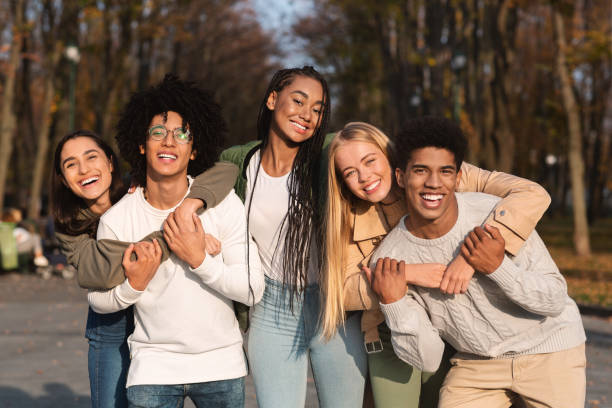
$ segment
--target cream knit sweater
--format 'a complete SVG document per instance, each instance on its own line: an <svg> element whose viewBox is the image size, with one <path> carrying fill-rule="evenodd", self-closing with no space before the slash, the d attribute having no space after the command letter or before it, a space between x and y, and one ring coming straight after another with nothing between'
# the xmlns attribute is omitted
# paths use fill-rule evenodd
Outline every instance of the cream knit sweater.
<svg viewBox="0 0 612 408"><path fill-rule="evenodd" d="M585 336L580 315L575 302L568 296L566 283L535 230L516 257L505 256L499 268L488 276L476 271L465 294L447 295L434 288L411 287L405 297L394 303L380 306L392 334L392 345L399 358L424 371L435 371L439 366L444 348L443 339L447 341L465 358L496 358L524 354L548 353L572 348L584 342ZM372 256L372 266L380 257L390 257L410 263L449 263L458 253L464 237L476 226L481 225L500 199L481 193L456 193L459 211L456 223L448 233L436 239L421 239L411 234L405 227L404 219L391 231Z"/></svg>

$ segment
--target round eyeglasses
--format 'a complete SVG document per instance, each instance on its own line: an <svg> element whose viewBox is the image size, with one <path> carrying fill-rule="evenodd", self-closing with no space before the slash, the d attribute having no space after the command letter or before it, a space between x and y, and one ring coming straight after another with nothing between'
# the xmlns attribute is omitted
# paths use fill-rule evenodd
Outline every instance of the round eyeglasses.
<svg viewBox="0 0 612 408"><path fill-rule="evenodd" d="M148 130L148 134L151 139L158 141L165 139L167 136L168 132L172 132L175 142L179 144L185 144L189 143L192 139L189 129L185 129L181 127L176 128L171 131L167 129L161 125L155 125Z"/></svg>

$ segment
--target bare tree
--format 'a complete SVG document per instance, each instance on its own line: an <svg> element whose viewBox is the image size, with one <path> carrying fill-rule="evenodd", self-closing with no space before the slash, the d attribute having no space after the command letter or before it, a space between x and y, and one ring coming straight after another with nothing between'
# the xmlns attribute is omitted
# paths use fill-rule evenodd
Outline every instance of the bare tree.
<svg viewBox="0 0 612 408"><path fill-rule="evenodd" d="M572 191L574 227L574 245L577 255L588 256L591 252L586 210L584 174L584 162L582 152L582 137L579 110L573 90L566 59L566 45L564 22L563 17L557 6L553 4L552 15L557 48L555 64L556 72L560 82L563 105L566 113L569 138L569 149L568 153Z"/></svg>
<svg viewBox="0 0 612 408"><path fill-rule="evenodd" d="M2 102L2 110L0 118L0 146L3 146L0 150L0 210L4 205L4 197L9 163L13 149L13 142L16 120L13 110L13 104L15 88L15 78L20 56L20 33L23 23L23 0L11 0L11 6L13 13L13 18L12 39L9 60L7 66L6 77Z"/></svg>

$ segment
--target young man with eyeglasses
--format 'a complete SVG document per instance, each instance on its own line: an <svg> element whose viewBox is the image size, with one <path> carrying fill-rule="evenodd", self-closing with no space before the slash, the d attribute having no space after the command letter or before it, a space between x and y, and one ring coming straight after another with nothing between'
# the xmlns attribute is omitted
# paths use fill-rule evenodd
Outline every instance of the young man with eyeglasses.
<svg viewBox="0 0 612 408"><path fill-rule="evenodd" d="M117 141L122 155L131 165L133 179L140 185L134 193L127 195L101 217L97 239L107 238L135 242L153 231L163 229L164 237L173 253L141 287L135 288L127 281L109 291L89 293L88 298L91 308L100 313L109 313L135 305L135 329L129 340L131 362L127 382L128 401L131 407L152 407L181 406L188 395L198 407L242 407L244 403L244 378L247 373L246 359L242 347L242 339L231 301L252 304L258 302L263 293L263 278L256 246L246 233L246 219L243 204L233 191L215 207L198 216L194 214L193 225L183 226L172 213L189 192L192 180L187 174L196 174L212 166L217 158L226 127L219 108L208 93L173 76L167 76L159 85L133 95L123 112L118 125ZM222 245L221 253L215 257L206 252L204 231L217 237ZM250 272L247 264L246 253L250 254Z"/></svg>
<svg viewBox="0 0 612 408"><path fill-rule="evenodd" d="M566 283L537 233L533 231L515 257L504 253L504 238L494 226L480 226L500 199L481 193L456 193L456 187L461 175L460 167L468 144L459 127L448 119L427 117L410 120L395 138L397 183L404 190L408 212L382 242L372 256L371 273L367 271L373 291L379 296L381 308L391 332L393 348L399 358L424 371L436 371L443 356L445 340L457 350L441 390L439 408L478 407L488 408L516 406L570 408L584 407L585 394L585 335L577 305L567 294ZM465 294L442 294L438 289L410 287L406 293L405 264L450 262L459 251L476 271Z"/></svg>

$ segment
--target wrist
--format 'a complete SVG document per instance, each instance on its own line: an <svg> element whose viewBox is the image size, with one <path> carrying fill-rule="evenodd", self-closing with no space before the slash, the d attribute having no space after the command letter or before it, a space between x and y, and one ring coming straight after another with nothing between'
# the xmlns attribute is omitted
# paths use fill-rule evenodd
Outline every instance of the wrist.
<svg viewBox="0 0 612 408"><path fill-rule="evenodd" d="M183 208L189 212L195 212L199 209L203 207L204 207L204 203L201 199L193 198L186 198L183 202L182 204Z"/></svg>
<svg viewBox="0 0 612 408"><path fill-rule="evenodd" d="M196 269L200 266L201 266L204 261L206 257L206 252L204 252L203 255L195 257L189 262L188 263L191 268L192 269Z"/></svg>
<svg viewBox="0 0 612 408"><path fill-rule="evenodd" d="M129 284L131 288L137 291L143 291L146 289L147 283L138 279L132 278L127 278Z"/></svg>
<svg viewBox="0 0 612 408"><path fill-rule="evenodd" d="M503 261L503 257L498 261L494 261L494 262L490 267L486 268L487 269L483 271L484 274L489 275L495 272L501 265Z"/></svg>
<svg viewBox="0 0 612 408"><path fill-rule="evenodd" d="M401 299L404 295L404 294L399 295L397 294L392 294L394 295L386 296L380 296L380 303L385 304L385 305L388 304L394 303Z"/></svg>

